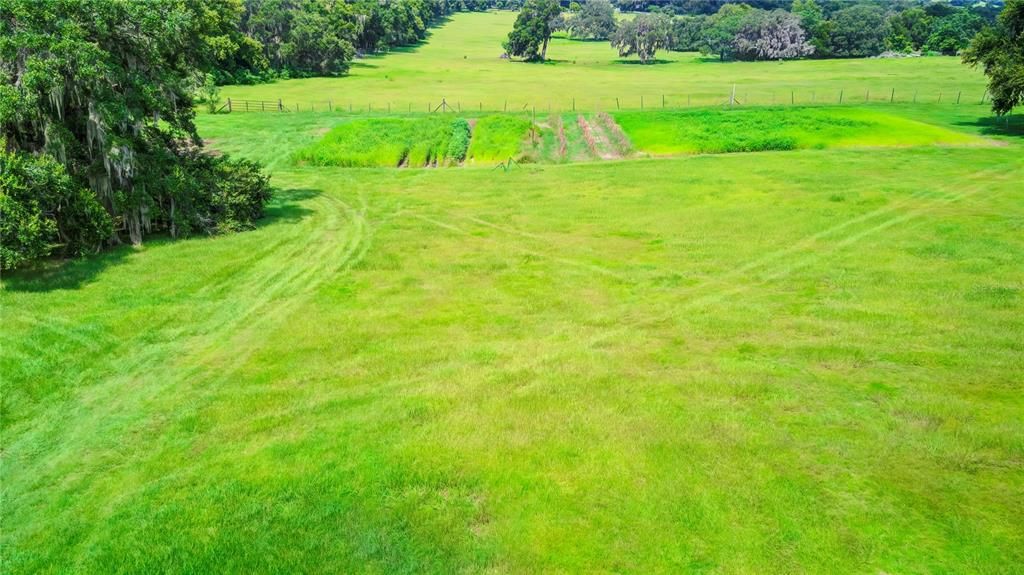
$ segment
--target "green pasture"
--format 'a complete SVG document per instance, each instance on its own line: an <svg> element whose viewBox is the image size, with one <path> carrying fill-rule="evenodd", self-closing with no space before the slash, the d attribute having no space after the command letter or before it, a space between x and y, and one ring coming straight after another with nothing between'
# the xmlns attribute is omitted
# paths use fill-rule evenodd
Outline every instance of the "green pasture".
<svg viewBox="0 0 1024 575"><path fill-rule="evenodd" d="M432 170L295 166L291 156L352 118L326 113L203 116L199 128L216 149L268 163L279 191L258 230L221 237L160 241L4 277L0 353L3 391L3 572L642 573L1014 573L1024 562L1024 403L1020 375L1024 370L1024 128L990 121L981 107L885 106L885 113L990 141L994 145L806 150L598 162ZM583 142L569 130L568 153Z"/></svg>
<svg viewBox="0 0 1024 575"><path fill-rule="evenodd" d="M942 103L954 105L959 93L961 104L979 104L986 89L982 73L963 66L957 57L889 59L815 60L784 62L722 62L693 53L658 52L656 65L639 65L635 59L622 59L607 42L578 41L555 37L548 51L550 61L542 65L503 60L501 43L511 29L515 12L461 13L433 31L427 43L356 61L347 77L298 79L260 85L224 87L223 95L231 98L278 101L303 109L332 107L360 111L424 112L445 102L462 110L530 111L587 111L662 107L671 107L720 105L729 101L735 84L737 100L745 104L834 103L894 102Z"/></svg>

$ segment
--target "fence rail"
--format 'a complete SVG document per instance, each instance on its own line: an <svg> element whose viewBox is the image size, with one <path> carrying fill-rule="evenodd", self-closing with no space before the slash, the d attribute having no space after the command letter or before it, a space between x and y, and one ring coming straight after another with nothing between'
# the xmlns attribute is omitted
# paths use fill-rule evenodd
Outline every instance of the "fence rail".
<svg viewBox="0 0 1024 575"><path fill-rule="evenodd" d="M929 91L893 88L879 89L871 87L814 89L745 89L738 85L726 91L716 93L708 91L688 93L670 93L624 97L571 97L540 102L519 102L507 100L486 102L482 101L466 102L458 99L440 98L419 103L386 101L366 102L328 100L289 102L282 100L253 100L229 98L217 112L325 112L366 114L421 113L521 112L543 113L589 111L676 109L691 107L740 107L761 106L903 104L980 105L988 103L988 93L980 90L953 89Z"/></svg>

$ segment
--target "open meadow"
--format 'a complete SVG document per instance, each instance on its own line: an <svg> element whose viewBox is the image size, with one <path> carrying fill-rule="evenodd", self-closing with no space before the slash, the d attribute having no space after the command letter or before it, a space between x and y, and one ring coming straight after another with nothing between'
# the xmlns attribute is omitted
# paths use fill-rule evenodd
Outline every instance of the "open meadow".
<svg viewBox="0 0 1024 575"><path fill-rule="evenodd" d="M1019 117L996 122L979 102L984 79L952 58L718 64L689 54L658 54L666 63L645 67L618 62L607 43L555 41L547 66L498 60L512 13L458 14L422 46L359 62L350 77L225 88L231 98L375 103L373 111L201 114L198 129L213 150L262 162L278 190L255 231L183 241L163 240L5 275L2 294L3 573L93 572L548 573L1016 573L1024 566L1024 127ZM703 107L616 111L606 98L697 94L708 104L735 82L757 93L897 87L898 93L963 90L973 101L833 106ZM575 95L606 99L582 111L496 113L497 102L567 101ZM464 103L462 114L386 113L385 104L443 97ZM453 144L465 123L474 136Z"/></svg>
<svg viewBox="0 0 1024 575"><path fill-rule="evenodd" d="M275 102L280 99L284 105L325 109L330 101L332 108L359 110L425 111L445 101L465 109L503 110L571 110L574 104L580 110L614 110L617 102L623 108L650 107L661 107L663 95L667 106L717 105L728 101L734 83L737 87L737 100L751 104L818 103L851 102L912 102L916 96L920 102L954 102L960 92L962 103L979 103L985 91L984 75L962 65L957 57L886 59L812 60L781 62L723 62L694 53L658 52L656 64L643 66L637 60L620 58L607 41L577 41L556 37L552 40L546 64L527 65L502 59L501 42L515 20L515 12L462 13L436 29L424 44L356 61L347 77L298 79L258 85L226 87L224 97Z"/></svg>

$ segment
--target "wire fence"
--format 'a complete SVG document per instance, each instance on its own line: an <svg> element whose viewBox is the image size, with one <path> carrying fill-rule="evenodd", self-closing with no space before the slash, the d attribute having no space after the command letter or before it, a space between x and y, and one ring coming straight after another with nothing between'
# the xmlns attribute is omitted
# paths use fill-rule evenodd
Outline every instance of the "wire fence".
<svg viewBox="0 0 1024 575"><path fill-rule="evenodd" d="M975 89L920 90L901 88L874 88L870 87L811 89L806 88L770 90L762 88L746 89L737 85L724 92L667 93L663 94L595 97L587 96L527 101L505 99L488 101L441 97L417 102L336 100L331 99L310 101L228 99L217 111L224 113L276 112L285 113L318 112L360 114L473 113L488 112L514 112L551 113L632 110L678 109L690 107L717 107L900 104L983 105L990 103L987 91Z"/></svg>

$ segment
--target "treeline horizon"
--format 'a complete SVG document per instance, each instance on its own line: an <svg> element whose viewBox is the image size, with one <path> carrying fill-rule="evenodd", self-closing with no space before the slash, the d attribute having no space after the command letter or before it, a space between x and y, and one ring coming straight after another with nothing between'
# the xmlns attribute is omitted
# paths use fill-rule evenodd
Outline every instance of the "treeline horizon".
<svg viewBox="0 0 1024 575"><path fill-rule="evenodd" d="M377 0L242 0L231 32L216 40L217 63L211 73L216 84L254 84L289 78L345 75L356 58L423 42L431 28L455 13L491 10L521 10L525 0L407 0L384 2ZM740 13L745 13L748 21L763 12L784 11L799 17L802 30L813 49L801 56L822 58L874 56L884 52L931 52L952 55L960 52L980 29L993 22L1004 3L1000 0L986 2L915 0L610 0L617 11L659 14L672 19L664 48L679 51L698 51L728 59L742 56L743 52L730 49L740 28ZM563 0L559 3L567 16L577 12L591 0ZM573 32L567 20L559 28Z"/></svg>

